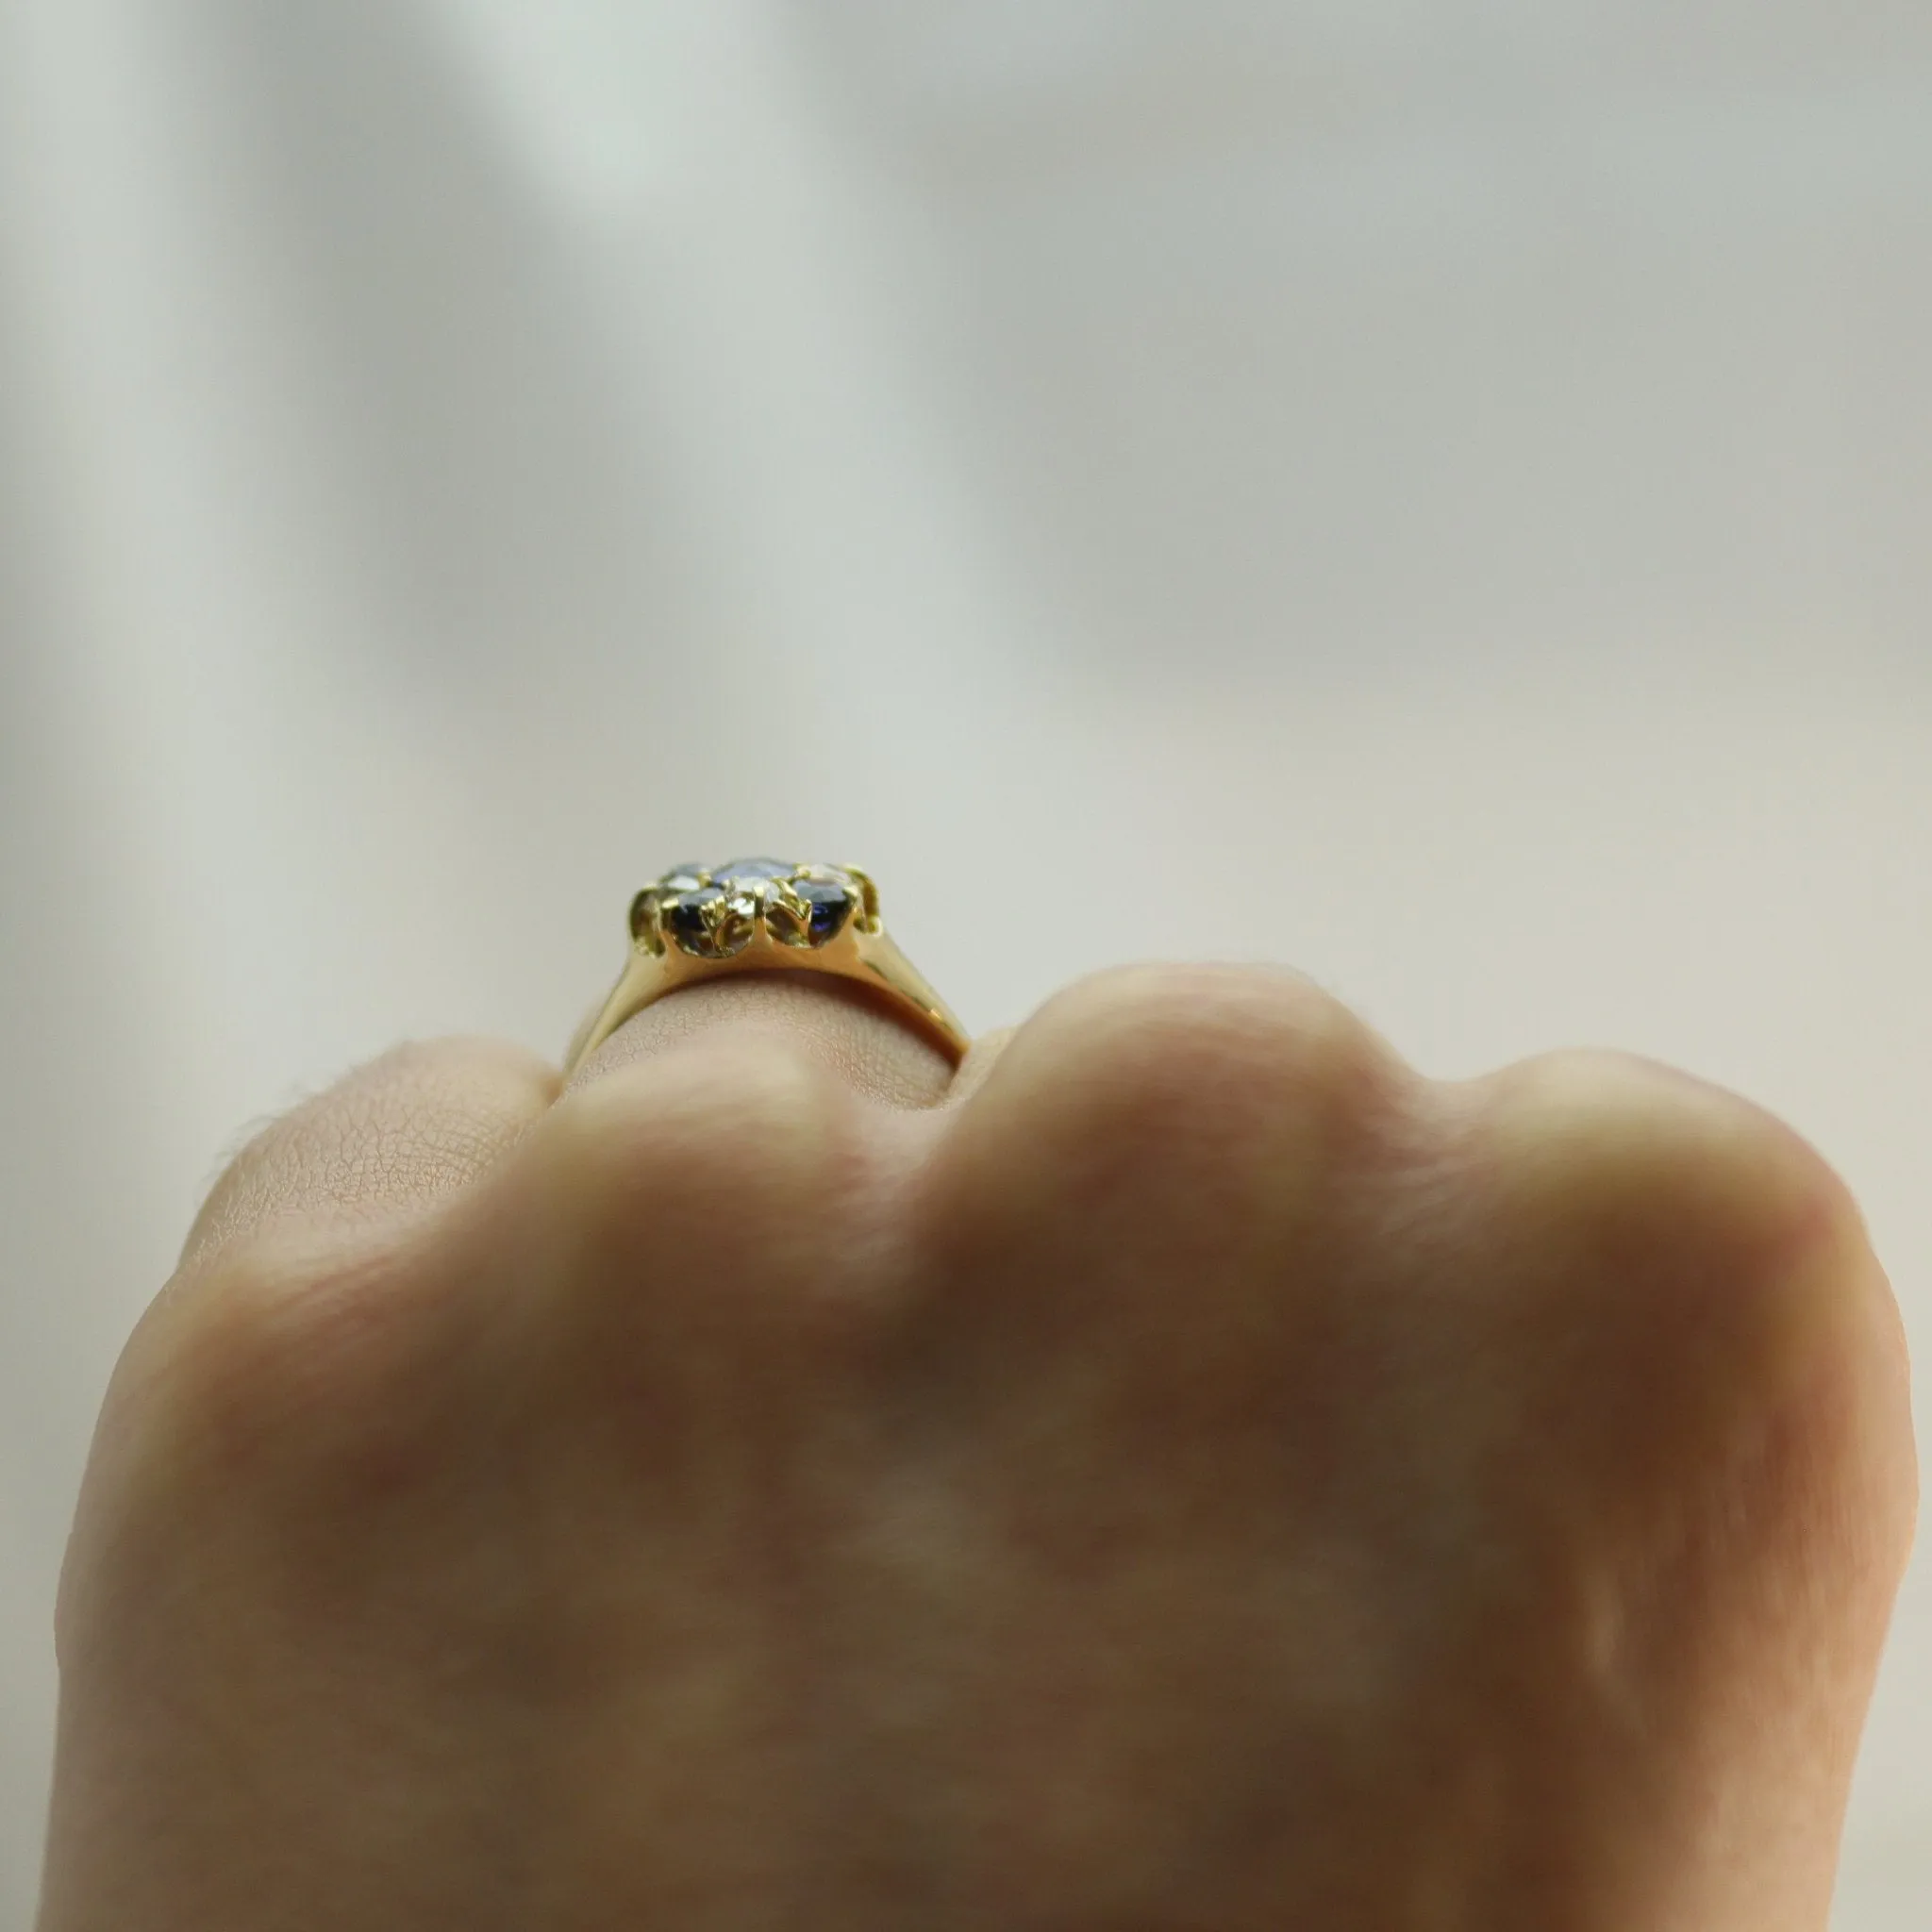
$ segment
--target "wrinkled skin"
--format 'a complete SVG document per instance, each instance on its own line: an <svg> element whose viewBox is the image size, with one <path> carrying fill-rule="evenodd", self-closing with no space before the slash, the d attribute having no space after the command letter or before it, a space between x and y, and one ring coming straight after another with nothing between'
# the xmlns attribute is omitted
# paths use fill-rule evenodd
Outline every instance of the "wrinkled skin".
<svg viewBox="0 0 1932 1932"><path fill-rule="evenodd" d="M1823 1932L1851 1767L1917 1503L1905 1351L1894 1304L1846 1188L1796 1134L1749 1104L1647 1061L1556 1054L1465 1084L1424 1081L1330 997L1285 971L1143 966L1085 979L950 1070L865 998L817 980L748 976L676 993L630 1023L559 1098L556 1073L487 1041L447 1041L392 1053L260 1136L215 1191L177 1273L132 1337L107 1396L61 1591L62 1712L42 1932Z"/></svg>

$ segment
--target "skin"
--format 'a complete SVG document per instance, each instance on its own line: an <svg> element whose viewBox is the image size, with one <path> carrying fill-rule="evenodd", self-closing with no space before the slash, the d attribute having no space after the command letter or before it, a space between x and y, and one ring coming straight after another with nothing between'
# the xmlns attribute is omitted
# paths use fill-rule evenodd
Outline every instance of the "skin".
<svg viewBox="0 0 1932 1932"><path fill-rule="evenodd" d="M1740 1098L1616 1054L1554 1054L1462 1084L1424 1080L1341 1005L1287 971L1144 965L1083 979L952 1070L858 991L807 977L741 977L674 993L624 1027L573 1083L510 1047L459 1039L393 1052L264 1132L221 1181L119 1363L104 1406L61 1586L61 1724L40 1932L1823 1932L1853 1760L1917 1507L1906 1352L1895 1304L1846 1186L1792 1130Z"/></svg>

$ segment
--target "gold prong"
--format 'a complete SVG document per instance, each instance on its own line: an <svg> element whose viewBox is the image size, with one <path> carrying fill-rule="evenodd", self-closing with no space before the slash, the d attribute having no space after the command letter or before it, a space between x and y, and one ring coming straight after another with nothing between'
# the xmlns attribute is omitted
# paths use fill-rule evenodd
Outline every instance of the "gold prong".
<svg viewBox="0 0 1932 1932"><path fill-rule="evenodd" d="M641 890L634 897L630 910L629 923L633 941L654 955L661 955L664 943L658 925L659 900L657 887L650 886Z"/></svg>
<svg viewBox="0 0 1932 1932"><path fill-rule="evenodd" d="M860 887L862 898L863 930L869 933L874 933L881 929L878 891L870 874L857 865L841 864L839 869L854 879Z"/></svg>
<svg viewBox="0 0 1932 1932"><path fill-rule="evenodd" d="M774 902L789 912L792 909L791 902L791 879L765 880L763 891L759 894L759 909L757 924L768 942L781 945L786 942L773 928L769 914Z"/></svg>

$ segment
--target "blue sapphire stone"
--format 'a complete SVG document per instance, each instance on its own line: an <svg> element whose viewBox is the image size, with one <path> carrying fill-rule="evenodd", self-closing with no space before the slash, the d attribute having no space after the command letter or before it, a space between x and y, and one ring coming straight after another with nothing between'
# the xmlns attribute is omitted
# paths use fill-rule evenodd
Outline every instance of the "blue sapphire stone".
<svg viewBox="0 0 1932 1932"><path fill-rule="evenodd" d="M710 887L683 892L664 905L661 915L665 924L679 941L691 942L688 949L696 950L709 940L705 915L706 907L721 901L724 895L717 887Z"/></svg>
<svg viewBox="0 0 1932 1932"><path fill-rule="evenodd" d="M795 883L793 889L809 908L808 931L811 944L824 944L837 934L852 912L854 905L852 894L843 887L831 882L807 879Z"/></svg>

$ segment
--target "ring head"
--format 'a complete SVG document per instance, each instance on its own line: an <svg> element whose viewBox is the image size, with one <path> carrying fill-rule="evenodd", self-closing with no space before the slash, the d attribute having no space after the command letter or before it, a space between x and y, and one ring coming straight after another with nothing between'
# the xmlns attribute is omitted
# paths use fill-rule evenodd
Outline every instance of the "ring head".
<svg viewBox="0 0 1932 1932"><path fill-rule="evenodd" d="M734 958L756 944L778 945L794 952L816 950L832 942L860 915L871 910L860 879L840 868L818 864L790 864L766 858L741 858L714 866L678 865L638 894L631 910L631 930L636 943L659 956L670 948L699 960Z"/></svg>

